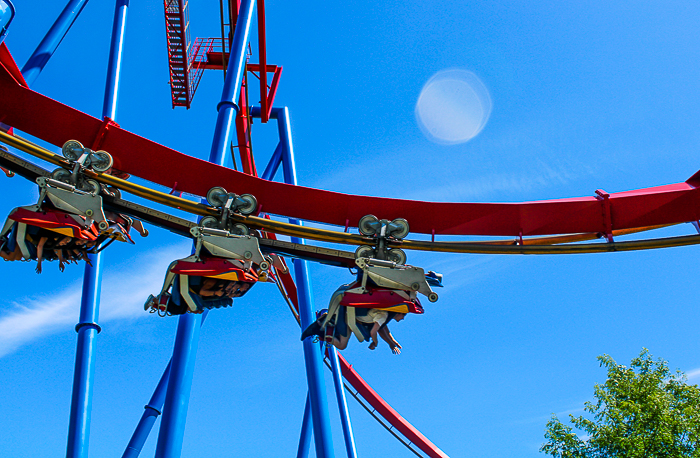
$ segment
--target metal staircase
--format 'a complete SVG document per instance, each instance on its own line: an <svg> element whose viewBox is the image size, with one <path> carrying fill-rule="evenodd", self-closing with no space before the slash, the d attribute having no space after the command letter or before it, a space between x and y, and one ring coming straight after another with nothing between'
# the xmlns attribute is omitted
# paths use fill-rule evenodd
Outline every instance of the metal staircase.
<svg viewBox="0 0 700 458"><path fill-rule="evenodd" d="M166 33L172 104L173 108L177 106L184 106L189 109L195 92L201 78L204 69L200 62L194 60L190 51L189 20L187 8L188 3L184 0L164 0Z"/></svg>

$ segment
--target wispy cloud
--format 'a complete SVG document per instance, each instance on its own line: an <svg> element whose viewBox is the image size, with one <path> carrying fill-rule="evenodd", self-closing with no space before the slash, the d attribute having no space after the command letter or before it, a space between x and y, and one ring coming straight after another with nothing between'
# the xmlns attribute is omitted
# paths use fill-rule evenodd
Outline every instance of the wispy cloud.
<svg viewBox="0 0 700 458"><path fill-rule="evenodd" d="M160 289L167 266L172 260L187 254L189 246L184 242L173 246L156 250L131 258L128 266L118 266L107 270L103 282L100 311L100 322L123 319L136 319L147 316L142 307L146 297ZM81 299L81 282L74 282L65 289L48 295L36 295L17 299L9 304L8 312L0 316L0 357L6 356L26 344L74 325L77 319L77 305Z"/></svg>
<svg viewBox="0 0 700 458"><path fill-rule="evenodd" d="M474 178L464 178L452 181L440 186L434 186L417 190L404 197L408 199L416 199L428 201L467 201L487 199L495 195L505 193L526 193L548 188L554 185L565 185L574 178L576 173L566 167L539 162L527 170L512 171L500 173L494 173Z"/></svg>
<svg viewBox="0 0 700 458"><path fill-rule="evenodd" d="M695 380L699 380L700 378L700 368L697 368L686 372L686 374L688 381Z"/></svg>
<svg viewBox="0 0 700 458"><path fill-rule="evenodd" d="M556 415L557 418L566 423L569 419L569 415L579 416L585 412L583 405L585 403L581 402L581 407L544 415L539 415L514 421L513 420L512 424L541 424L543 425L552 418L552 414Z"/></svg>

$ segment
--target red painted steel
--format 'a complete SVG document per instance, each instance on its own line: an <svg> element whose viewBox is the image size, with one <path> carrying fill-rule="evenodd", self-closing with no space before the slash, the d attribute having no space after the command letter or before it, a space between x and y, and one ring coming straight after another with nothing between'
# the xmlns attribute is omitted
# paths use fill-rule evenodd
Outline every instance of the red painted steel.
<svg viewBox="0 0 700 458"><path fill-rule="evenodd" d="M12 57L5 43L4 42L0 44L0 63L5 66L6 69L9 73L15 80L16 82L25 87L29 87L25 80L21 72L21 71Z"/></svg>
<svg viewBox="0 0 700 458"><path fill-rule="evenodd" d="M449 458L447 455L407 421L382 398L367 383L352 367L341 355L338 355L343 376L374 409L405 437L431 458Z"/></svg>
<svg viewBox="0 0 700 458"><path fill-rule="evenodd" d="M172 103L173 108L177 106L184 106L189 109L191 102L191 86L190 82L188 50L189 46L189 33L187 13L187 3L182 0L164 0L166 35Z"/></svg>
<svg viewBox="0 0 700 458"><path fill-rule="evenodd" d="M258 0L258 43L259 51L260 73L260 92L261 114L261 122L266 124L269 120L269 112L268 107L271 107L271 104L268 105L267 93L266 52L265 17L264 0Z"/></svg>
<svg viewBox="0 0 700 458"><path fill-rule="evenodd" d="M522 232L524 236L606 231L606 224L601 211L601 203L594 196L567 199L520 203L436 203L351 195L267 181L206 162L178 152L117 127L111 127L103 137L102 148L113 155L116 168L171 189L177 180L179 190L202 197L213 186L222 186L231 192L253 194L269 213L344 227L348 219L351 226L356 226L360 218L369 213L388 219L402 217L408 219L413 233L474 235L517 236ZM92 144L102 125L102 121L21 86L11 75L4 64L0 72L0 121L56 145L61 145L70 138L86 144ZM696 173L688 182L611 194L609 198L613 230L695 221L700 220L700 190L694 186L700 181Z"/></svg>
<svg viewBox="0 0 700 458"><path fill-rule="evenodd" d="M251 123L251 119L249 119L248 84L247 72L245 72L242 83L242 87L240 93L238 105L240 109L235 119L236 131L239 152L241 160L241 168L244 173L257 177L257 171L255 165L254 157L252 152Z"/></svg>

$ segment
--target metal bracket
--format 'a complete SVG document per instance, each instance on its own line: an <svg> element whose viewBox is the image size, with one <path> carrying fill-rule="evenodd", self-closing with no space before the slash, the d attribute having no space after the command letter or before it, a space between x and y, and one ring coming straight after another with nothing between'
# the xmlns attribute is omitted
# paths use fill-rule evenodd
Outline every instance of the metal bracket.
<svg viewBox="0 0 700 458"><path fill-rule="evenodd" d="M357 258L368 257L381 260L388 260L400 265L405 263L407 257L405 252L399 248L389 248L388 243L391 241L398 242L408 235L409 231L409 226L407 221L402 218L398 218L391 221L384 219L379 219L373 215L366 215L359 220L358 225L358 229L362 235L372 238L371 243L375 246L369 245L363 245L358 248L355 253Z"/></svg>
<svg viewBox="0 0 700 458"><path fill-rule="evenodd" d="M100 232L107 230L109 228L109 224L104 213L101 196L79 190L73 186L62 182L44 177L39 177L36 181L41 190L40 195L41 201L46 196L56 208L72 214L85 217L85 222L75 219L87 228L91 225L94 220Z"/></svg>
<svg viewBox="0 0 700 458"><path fill-rule="evenodd" d="M604 233L607 240L610 243L614 242L612 232L612 221L611 206L609 198L609 194L602 190L599 189L595 191L596 195L596 199L602 203L602 214L604 229Z"/></svg>
<svg viewBox="0 0 700 458"><path fill-rule="evenodd" d="M425 271L421 268L408 265L400 265L387 261L368 258L360 258L355 261L357 265L363 272L361 288L365 290L367 279L371 280L379 287L405 291L409 292L420 293L428 297L429 301L434 302L438 300L438 295L432 290L425 277Z"/></svg>
<svg viewBox="0 0 700 458"><path fill-rule="evenodd" d="M260 270L265 272L269 269L270 264L263 256L259 246L258 239L249 235L243 236L236 235L224 230L201 227L192 227L189 232L197 239L195 255L199 257L202 246L214 256L229 259L235 259L244 261L244 268L248 271L253 263L259 266Z"/></svg>

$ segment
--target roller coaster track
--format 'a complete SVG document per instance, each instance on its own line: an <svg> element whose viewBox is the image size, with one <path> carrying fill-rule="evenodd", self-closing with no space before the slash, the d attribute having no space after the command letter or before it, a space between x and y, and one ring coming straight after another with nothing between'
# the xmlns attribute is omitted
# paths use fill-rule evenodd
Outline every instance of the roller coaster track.
<svg viewBox="0 0 700 458"><path fill-rule="evenodd" d="M349 383L343 383L346 389L371 416L417 456L421 456L418 450L433 458L447 458L446 454L436 446L398 413L377 393L369 385L342 356L338 354L342 374ZM262 252L291 255L298 258L347 267L354 267L354 253L263 238L259 240ZM122 199L104 196L104 204L107 209L136 217L183 236L190 237L189 228L196 226L196 223ZM51 176L49 171L0 149L0 165L31 181L41 176ZM295 293L292 307L299 312Z"/></svg>
<svg viewBox="0 0 700 458"><path fill-rule="evenodd" d="M524 239L522 245L516 240L504 240L473 242L437 242L413 240L404 240L392 244L410 250L459 253L488 254L552 254L595 253L655 249L700 244L700 235L695 235L609 243L572 243L598 238L602 234L576 234L551 237ZM360 235L303 226L252 216L235 216L236 220L252 228L274 233L332 243L359 245L371 243L371 239ZM206 205L143 186L106 174L85 171L88 177L151 201L202 216L218 214L215 209ZM263 239L260 244L268 250L317 261L338 265L353 266L355 261L352 253L274 240ZM195 224L184 219L178 224L172 223L173 216L160 212L155 216L154 210L118 199L111 202L115 209L189 237L189 228ZM19 137L0 132L0 142L60 167L69 168L69 163L63 157ZM0 151L0 157L10 169L24 176L23 169L30 164L8 152ZM663 225L612 231L614 237L659 228Z"/></svg>
<svg viewBox="0 0 700 458"><path fill-rule="evenodd" d="M700 217L700 172L682 183L611 194L599 191L597 196L522 203L437 203L351 195L268 181L223 167L183 154L122 129L108 119L102 121L35 92L25 86L9 54L0 52L0 121L55 145L74 139L93 149L106 149L114 158L115 168L154 183L193 195L202 196L213 186L222 186L231 192L255 194L265 213L344 227L355 227L362 216L369 214L388 219L401 217L408 220L414 233L441 235L527 236L585 233L610 235L612 231L697 221ZM499 251L491 247L482 251L473 251L469 246L431 245L434 251L481 252L493 253ZM337 232L333 243L362 244L361 237ZM212 212L190 203L187 211L199 214ZM410 248L405 241L402 248L427 249L423 243ZM282 225L273 230L282 232Z"/></svg>
<svg viewBox="0 0 700 458"><path fill-rule="evenodd" d="M638 250L700 244L700 235L635 241L585 244L581 242L606 236L610 238L683 222L698 221L700 213L700 172L683 183L613 194L599 192L598 196L525 203L436 203L349 195L271 182L208 163L157 144L123 129L109 120L101 121L28 89L4 44L0 49L0 121L55 145L74 138L93 149L106 149L115 158L115 168L168 188L201 197L214 185L225 186L230 192L255 194L265 213L344 227L355 227L362 216L371 212L383 218L407 217L414 233L438 235L477 235L518 237L514 239L476 242L444 242L409 240L392 243L404 249L443 252L503 254L567 254ZM357 389L353 396L363 398L410 442L404 443L416 453L411 443L431 457L447 456L388 405L341 357L343 376ZM360 235L296 225L254 216L237 217L238 221L261 231L345 245L364 245L372 241ZM148 200L200 216L218 214L214 208L108 175L87 172L90 178ZM354 255L350 252L268 239L260 239L261 250L349 267L354 265ZM105 197L105 206L116 211L129 214L184 236L195 223L124 199ZM0 132L0 142L57 166L68 168L68 162L60 156L16 136ZM49 172L9 152L0 151L0 164L32 181Z"/></svg>

